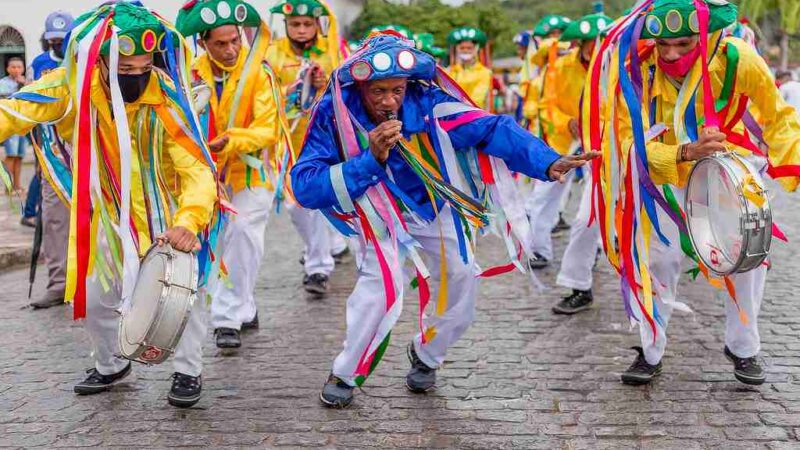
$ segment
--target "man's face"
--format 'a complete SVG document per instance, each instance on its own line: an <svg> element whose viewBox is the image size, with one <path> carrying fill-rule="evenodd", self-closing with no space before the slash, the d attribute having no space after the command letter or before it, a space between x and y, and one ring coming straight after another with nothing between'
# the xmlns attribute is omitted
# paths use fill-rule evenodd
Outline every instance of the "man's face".
<svg viewBox="0 0 800 450"><path fill-rule="evenodd" d="M286 18L286 29L288 37L293 41L301 43L311 42L316 36L318 31L318 23L316 19L308 16L291 16Z"/></svg>
<svg viewBox="0 0 800 450"><path fill-rule="evenodd" d="M527 49L526 47L521 45L517 45L516 48L518 57L521 59L524 59L527 53Z"/></svg>
<svg viewBox="0 0 800 450"><path fill-rule="evenodd" d="M381 123L386 120L389 113L397 115L403 103L407 85L407 79L403 78L391 78L387 79L366 82L360 84L361 96L364 105L370 118L376 123Z"/></svg>
<svg viewBox="0 0 800 450"><path fill-rule="evenodd" d="M585 40L580 42L580 47L581 59L585 62L590 62L593 53L595 48L595 40Z"/></svg>
<svg viewBox="0 0 800 450"><path fill-rule="evenodd" d="M6 70L9 76L13 78L17 78L23 75L25 70L24 65L21 61L15 60L8 63Z"/></svg>
<svg viewBox="0 0 800 450"><path fill-rule="evenodd" d="M562 34L562 30L558 29L553 29L547 36L547 38L552 38L556 39L560 38Z"/></svg>
<svg viewBox="0 0 800 450"><path fill-rule="evenodd" d="M456 54L469 54L474 57L476 53L477 48L474 42L468 41L464 41L456 44Z"/></svg>
<svg viewBox="0 0 800 450"><path fill-rule="evenodd" d="M226 25L215 28L206 34L205 38L199 41L201 46L208 52L211 58L224 66L229 67L234 66L238 60L242 45L241 35L238 28L234 25Z"/></svg>
<svg viewBox="0 0 800 450"><path fill-rule="evenodd" d="M153 69L153 54L144 54L142 55L133 55L129 56L121 55L119 57L119 64L117 73L120 75L141 75L150 71ZM109 78L108 73L109 62L108 57L103 56L100 66L102 79L108 81Z"/></svg>
<svg viewBox="0 0 800 450"><path fill-rule="evenodd" d="M63 44L63 39L59 38L53 38L55 39L50 39L49 38L48 43L51 49L61 49Z"/></svg>
<svg viewBox="0 0 800 450"><path fill-rule="evenodd" d="M683 56L691 52L697 47L699 40L698 36L692 36L690 37L671 38L659 39L656 40L656 47L660 58L667 62L675 62Z"/></svg>

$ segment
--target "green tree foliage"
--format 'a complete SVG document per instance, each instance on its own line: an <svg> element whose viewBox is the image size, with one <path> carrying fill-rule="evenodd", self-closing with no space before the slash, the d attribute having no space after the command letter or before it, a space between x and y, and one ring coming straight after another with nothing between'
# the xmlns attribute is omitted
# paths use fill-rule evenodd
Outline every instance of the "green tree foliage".
<svg viewBox="0 0 800 450"><path fill-rule="evenodd" d="M429 32L435 36L437 45L445 46L447 34L454 28L465 26L475 26L485 31L491 39L495 56L501 57L514 55L515 51L512 40L514 35L521 30L532 29L535 23L545 14L562 14L572 18L576 18L591 13L593 0L580 0L569 2L561 2L550 0L482 0L465 3L461 6L455 7L444 4L439 0L415 0L408 4L393 3L385 0L366 0L364 8L361 14L352 25L349 35L350 39L360 39L366 31L373 26L393 23L406 26L417 32ZM629 0L606 0L606 14L614 17L634 3Z"/></svg>

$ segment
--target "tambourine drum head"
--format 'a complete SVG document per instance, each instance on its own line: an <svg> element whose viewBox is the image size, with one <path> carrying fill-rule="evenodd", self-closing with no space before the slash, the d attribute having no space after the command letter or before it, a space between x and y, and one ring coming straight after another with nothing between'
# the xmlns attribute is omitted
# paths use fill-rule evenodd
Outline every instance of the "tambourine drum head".
<svg viewBox="0 0 800 450"><path fill-rule="evenodd" d="M740 216L741 206L735 182L721 164L711 159L699 162L694 170L687 195L691 205L690 225L692 236L698 255L709 268L718 273L727 273L733 270L741 256L743 235L740 229ZM707 183L699 182L706 179Z"/></svg>
<svg viewBox="0 0 800 450"><path fill-rule="evenodd" d="M160 280L164 280L166 268L166 258L157 251L152 251L142 263L136 285L131 298L131 310L125 317L125 340L132 344L141 343L145 338L149 328L153 322L158 311L159 301L162 295L163 284Z"/></svg>

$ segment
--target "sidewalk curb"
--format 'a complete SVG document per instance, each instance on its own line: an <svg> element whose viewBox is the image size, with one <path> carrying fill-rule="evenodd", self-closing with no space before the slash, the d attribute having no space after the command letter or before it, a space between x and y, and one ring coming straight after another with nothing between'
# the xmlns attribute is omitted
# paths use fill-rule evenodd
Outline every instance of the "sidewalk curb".
<svg viewBox="0 0 800 450"><path fill-rule="evenodd" d="M14 268L19 268L25 265L29 265L32 257L32 247L29 243L24 246L0 247L0 272L4 272Z"/></svg>

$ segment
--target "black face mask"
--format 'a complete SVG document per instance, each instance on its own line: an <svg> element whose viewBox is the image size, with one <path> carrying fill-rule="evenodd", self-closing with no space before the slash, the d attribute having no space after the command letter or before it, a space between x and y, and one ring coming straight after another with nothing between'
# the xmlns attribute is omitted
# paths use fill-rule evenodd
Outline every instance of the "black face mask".
<svg viewBox="0 0 800 450"><path fill-rule="evenodd" d="M125 103L132 103L139 99L139 98L145 90L150 80L151 71L147 71L143 73L135 75L128 75L118 74L118 80L122 96Z"/></svg>
<svg viewBox="0 0 800 450"><path fill-rule="evenodd" d="M63 47L60 45L55 45L51 47L53 52L53 53L57 58L62 59L64 58L64 54Z"/></svg>

